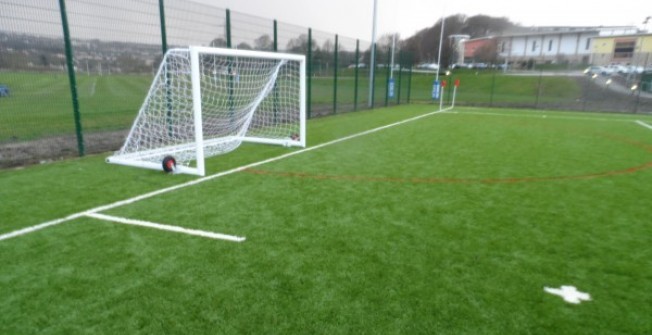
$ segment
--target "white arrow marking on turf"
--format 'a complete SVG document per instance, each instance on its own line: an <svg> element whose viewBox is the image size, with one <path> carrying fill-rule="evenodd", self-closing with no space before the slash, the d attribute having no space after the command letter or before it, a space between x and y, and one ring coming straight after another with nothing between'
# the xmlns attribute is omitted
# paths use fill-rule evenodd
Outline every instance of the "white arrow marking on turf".
<svg viewBox="0 0 652 335"><path fill-rule="evenodd" d="M551 294L560 296L567 302L575 304L579 304L583 301L590 301L591 299L590 294L578 291L575 286L561 286L560 289L544 287L544 291Z"/></svg>

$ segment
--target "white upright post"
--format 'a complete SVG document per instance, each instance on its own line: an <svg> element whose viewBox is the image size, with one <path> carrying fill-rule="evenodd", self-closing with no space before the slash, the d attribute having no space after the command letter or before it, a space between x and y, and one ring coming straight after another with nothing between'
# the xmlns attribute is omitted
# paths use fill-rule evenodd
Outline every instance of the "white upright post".
<svg viewBox="0 0 652 335"><path fill-rule="evenodd" d="M300 62L300 138L301 146L304 147L306 146L306 61L305 56Z"/></svg>
<svg viewBox="0 0 652 335"><path fill-rule="evenodd" d="M440 85L440 106L439 110L442 110L443 108L443 104L445 91L445 87L442 85Z"/></svg>
<svg viewBox="0 0 652 335"><path fill-rule="evenodd" d="M441 19L442 23L441 24L440 37L438 54L437 67L438 67L436 71L436 81L439 81L439 73L441 69L441 56L443 37L444 33L445 21L445 17L443 13Z"/></svg>
<svg viewBox="0 0 652 335"><path fill-rule="evenodd" d="M193 100L194 126L195 134L196 154L197 174L201 176L205 175L204 149L203 142L202 115L201 94L199 64L199 54L197 49L190 47L191 69L192 90Z"/></svg>

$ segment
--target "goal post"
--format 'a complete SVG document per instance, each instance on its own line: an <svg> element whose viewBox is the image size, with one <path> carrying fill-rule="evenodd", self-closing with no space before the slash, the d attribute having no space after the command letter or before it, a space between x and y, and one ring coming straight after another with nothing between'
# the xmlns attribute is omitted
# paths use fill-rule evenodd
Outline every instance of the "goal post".
<svg viewBox="0 0 652 335"><path fill-rule="evenodd" d="M259 143L288 146L306 147L306 66L305 55L203 47L173 48L167 51L123 146L106 160L110 163L160 170L165 157L172 156L177 163L175 172L193 174L201 176L205 175L205 159L235 150L243 142Z"/></svg>

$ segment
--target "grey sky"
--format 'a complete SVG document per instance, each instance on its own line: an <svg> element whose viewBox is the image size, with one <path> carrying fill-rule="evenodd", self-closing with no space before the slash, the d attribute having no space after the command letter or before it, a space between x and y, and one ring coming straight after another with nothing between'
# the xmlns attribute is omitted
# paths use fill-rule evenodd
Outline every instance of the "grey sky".
<svg viewBox="0 0 652 335"><path fill-rule="evenodd" d="M271 32L272 19L296 25L303 28L280 26L279 45L283 47L307 27L330 34L316 33L312 35L321 45L335 33L341 36L361 39L361 46L364 50L371 39L372 0L166 0L166 12L167 40L170 45L207 44L215 38L224 35L224 7L237 12L264 18L251 20L234 13L234 21L239 23L233 27L234 46L243 41L251 45L262 34ZM652 16L652 0L633 0L626 4L594 5L595 1L578 0L549 0L525 5L521 2L509 1L466 0L446 1L424 0L378 0L379 8L378 22L379 36L384 33L399 32L404 39L420 30L430 27L444 14L448 15L460 13L470 15L483 14L508 17L514 22L527 26L543 25L604 26L638 25L641 29L646 16ZM72 38L145 43L153 44L160 43L160 25L157 0L129 0L110 2L102 0L68 0L67 5ZM0 0L0 30L58 37L62 35L58 1L30 0ZM343 48L354 48L354 40L340 39ZM647 26L652 31L652 21ZM288 34L287 29L294 30Z"/></svg>
<svg viewBox="0 0 652 335"><path fill-rule="evenodd" d="M641 28L646 16L652 16L652 0L632 0L621 3L617 2L603 3L598 1L576 0L548 0L544 2L468 0L445 1L423 0L378 0L379 11L378 20L379 33L399 32L403 38L410 36L419 30L432 26L445 12L447 15L460 13L468 15L483 14L509 18L514 22L527 26L545 25L590 26L609 26L636 25ZM372 10L373 0L221 0L193 0L202 3L206 3L240 12L295 24L342 35L367 40L371 39ZM652 29L651 21L647 28Z"/></svg>

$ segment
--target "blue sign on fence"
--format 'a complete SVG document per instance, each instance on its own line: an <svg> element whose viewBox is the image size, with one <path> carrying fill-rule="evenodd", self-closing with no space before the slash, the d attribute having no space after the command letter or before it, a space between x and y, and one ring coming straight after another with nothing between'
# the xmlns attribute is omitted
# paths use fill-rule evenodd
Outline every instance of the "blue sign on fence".
<svg viewBox="0 0 652 335"><path fill-rule="evenodd" d="M434 100L438 100L440 95L440 82L436 80L433 82L432 95L432 99Z"/></svg>
<svg viewBox="0 0 652 335"><path fill-rule="evenodd" d="M388 92L389 98L394 98L394 93L395 83L394 78L390 78L389 81Z"/></svg>

